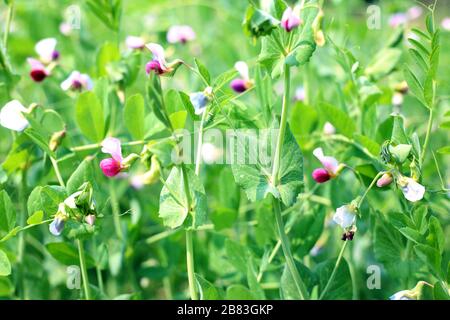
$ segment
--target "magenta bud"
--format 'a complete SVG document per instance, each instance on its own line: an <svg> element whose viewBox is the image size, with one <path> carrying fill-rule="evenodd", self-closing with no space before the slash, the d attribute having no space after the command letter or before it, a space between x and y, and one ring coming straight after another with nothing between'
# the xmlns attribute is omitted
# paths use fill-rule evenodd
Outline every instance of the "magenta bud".
<svg viewBox="0 0 450 320"><path fill-rule="evenodd" d="M238 79L234 79L230 84L230 86L235 92L240 93L245 92L248 88L247 82L243 79L237 78Z"/></svg>
<svg viewBox="0 0 450 320"><path fill-rule="evenodd" d="M378 179L377 183L376 183L378 187L384 187L389 185L393 180L393 179L391 175L392 174L386 173L382 175L380 179Z"/></svg>
<svg viewBox="0 0 450 320"><path fill-rule="evenodd" d="M59 59L60 55L59 51L55 50L52 52L52 60L55 61Z"/></svg>
<svg viewBox="0 0 450 320"><path fill-rule="evenodd" d="M44 80L47 76L48 75L46 71L42 69L35 69L30 72L31 79L32 78L35 82L40 82Z"/></svg>
<svg viewBox="0 0 450 320"><path fill-rule="evenodd" d="M329 180L330 180L331 177L329 173L326 169L322 168L317 168L319 169L315 169L312 173L312 176L315 181L319 183L323 183Z"/></svg>
<svg viewBox="0 0 450 320"><path fill-rule="evenodd" d="M155 73L160 75L164 73L164 71L161 67L160 63L156 60L151 60L153 61L148 62L145 67L146 71L147 75L148 74L152 71L156 72Z"/></svg>
<svg viewBox="0 0 450 320"><path fill-rule="evenodd" d="M108 158L103 160L100 162L100 167L105 176L109 177L113 177L115 176L121 171L122 167L120 163L112 158Z"/></svg>

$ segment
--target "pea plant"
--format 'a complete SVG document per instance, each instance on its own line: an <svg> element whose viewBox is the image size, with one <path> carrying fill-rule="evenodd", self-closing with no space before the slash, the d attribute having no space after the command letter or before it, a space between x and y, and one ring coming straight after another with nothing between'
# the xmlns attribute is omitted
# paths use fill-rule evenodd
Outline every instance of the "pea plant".
<svg viewBox="0 0 450 320"><path fill-rule="evenodd" d="M426 4L401 1L367 7L364 1L328 2L319 0L283 1L173 1L100 1L56 2L37 9L24 1L4 0L3 33L0 50L0 162L0 297L10 299L186 299L198 300L253 299L392 299L396 300L449 299L449 194L447 173L449 116L448 106L449 18L441 19L440 3ZM40 30L33 29L32 20L42 23ZM349 12L362 12L363 18L351 16Z"/></svg>

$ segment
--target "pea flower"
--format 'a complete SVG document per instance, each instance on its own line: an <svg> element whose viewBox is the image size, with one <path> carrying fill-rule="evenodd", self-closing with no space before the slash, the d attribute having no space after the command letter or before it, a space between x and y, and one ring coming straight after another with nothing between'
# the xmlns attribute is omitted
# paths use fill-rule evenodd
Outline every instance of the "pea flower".
<svg viewBox="0 0 450 320"><path fill-rule="evenodd" d="M230 84L230 86L235 92L240 93L244 92L252 86L252 82L249 77L249 71L248 66L245 62L241 61L237 61L239 62L236 62L234 67L238 72L239 73L241 78L234 79Z"/></svg>
<svg viewBox="0 0 450 320"><path fill-rule="evenodd" d="M12 100L6 104L0 111L0 125L11 130L18 131L22 131L30 124L23 114L30 112L17 100Z"/></svg>
<svg viewBox="0 0 450 320"><path fill-rule="evenodd" d="M294 28L298 27L302 22L301 18L300 17L300 6L295 6L294 9L293 9L289 7L284 10L281 21L281 25L287 32L291 32Z"/></svg>
<svg viewBox="0 0 450 320"><path fill-rule="evenodd" d="M27 61L29 64L31 68L30 75L32 79L36 82L40 82L44 80L46 77L50 75L50 70L40 61L36 59L32 58L28 58Z"/></svg>
<svg viewBox="0 0 450 320"><path fill-rule="evenodd" d="M126 46L131 49L138 50L143 49L145 46L145 42L143 38L135 36L128 36L126 39Z"/></svg>
<svg viewBox="0 0 450 320"><path fill-rule="evenodd" d="M295 95L295 100L298 101L304 101L306 96L306 94L305 90L303 86L300 86L296 88Z"/></svg>
<svg viewBox="0 0 450 320"><path fill-rule="evenodd" d="M424 281L419 281L413 289L409 290L403 290L396 293L389 297L389 300L418 300L421 298L422 294L423 287L426 285L432 287L430 284Z"/></svg>
<svg viewBox="0 0 450 320"><path fill-rule="evenodd" d="M179 43L185 44L186 42L194 40L196 38L196 34L192 28L190 26L186 25L175 25L170 27L167 33L167 41L172 44Z"/></svg>
<svg viewBox="0 0 450 320"><path fill-rule="evenodd" d="M202 114L205 110L207 105L209 102L211 98L212 93L212 89L211 87L207 87L204 91L200 92L195 92L190 94L190 100L194 108L195 114L198 115Z"/></svg>
<svg viewBox="0 0 450 320"><path fill-rule="evenodd" d="M104 153L109 153L111 156L111 158L103 159L100 163L100 167L106 177L113 177L122 171L124 167L122 163L123 159L120 140L112 137L107 137L109 138L104 139L101 145L102 147L101 151Z"/></svg>
<svg viewBox="0 0 450 320"><path fill-rule="evenodd" d="M158 44L152 43L146 44L146 48L150 50L153 56L152 60L146 64L146 73L149 74L153 70L156 74L161 75L169 71L165 57L164 49Z"/></svg>
<svg viewBox="0 0 450 320"><path fill-rule="evenodd" d="M407 14L403 13L396 13L392 15L389 20L389 25L394 28L405 24L408 22L408 18Z"/></svg>
<svg viewBox="0 0 450 320"><path fill-rule="evenodd" d="M36 53L39 55L39 58L42 63L47 64L58 59L60 54L59 53L56 49L57 41L55 38L45 38L36 43L35 48Z"/></svg>
<svg viewBox="0 0 450 320"><path fill-rule="evenodd" d="M320 161L324 168L317 168L312 172L312 176L315 181L319 183L323 183L337 176L344 166L338 162L334 157L326 156L324 154L322 148L317 148L313 151L313 155Z"/></svg>
<svg viewBox="0 0 450 320"><path fill-rule="evenodd" d="M90 214L86 216L85 217L85 222L91 226L92 226L95 224L96 216L94 214Z"/></svg>
<svg viewBox="0 0 450 320"><path fill-rule="evenodd" d="M383 187L387 186L392 183L393 179L392 175L391 174L387 172L388 173L385 173L378 179L376 183L377 187Z"/></svg>
<svg viewBox="0 0 450 320"><path fill-rule="evenodd" d="M61 83L61 88L65 91L70 90L68 89L75 90L90 90L93 88L93 84L91 79L88 74L83 74L76 70L70 74L68 78Z"/></svg>
<svg viewBox="0 0 450 320"><path fill-rule="evenodd" d="M59 26L59 31L65 36L70 36L73 30L72 25L70 23L66 22L62 22Z"/></svg>
<svg viewBox="0 0 450 320"><path fill-rule="evenodd" d="M210 143L204 143L201 150L201 154L203 161L207 164L212 164L221 159L222 155L223 155L223 151L222 149L215 146L214 144Z"/></svg>
<svg viewBox="0 0 450 320"><path fill-rule="evenodd" d="M407 10L407 15L409 19L410 20L414 20L418 18L422 15L423 11L423 9L419 6L413 6Z"/></svg>
<svg viewBox="0 0 450 320"><path fill-rule="evenodd" d="M352 227L356 220L356 208L357 207L352 204L346 204L336 209L336 211L333 217L333 221L344 229L344 230L349 228Z"/></svg>
<svg viewBox="0 0 450 320"><path fill-rule="evenodd" d="M450 17L448 17L444 18L441 22L441 25L444 30L449 31L450 31Z"/></svg>
<svg viewBox="0 0 450 320"><path fill-rule="evenodd" d="M405 197L408 201L414 202L419 201L423 198L425 191L425 187L412 178L401 176L397 179L397 183L401 189Z"/></svg>
<svg viewBox="0 0 450 320"><path fill-rule="evenodd" d="M335 128L330 122L326 122L324 125L323 129L323 133L326 135L332 135L336 133L336 129Z"/></svg>
<svg viewBox="0 0 450 320"><path fill-rule="evenodd" d="M53 221L51 222L49 226L49 230L53 235L57 236L61 235L65 225L65 221L68 219L68 215L66 211L65 204L64 202L59 204L58 211L55 216Z"/></svg>

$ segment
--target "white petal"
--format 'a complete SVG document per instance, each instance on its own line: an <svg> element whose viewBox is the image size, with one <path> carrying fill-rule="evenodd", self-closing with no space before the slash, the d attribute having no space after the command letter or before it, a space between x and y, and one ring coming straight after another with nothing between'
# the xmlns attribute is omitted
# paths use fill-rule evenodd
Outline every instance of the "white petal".
<svg viewBox="0 0 450 320"><path fill-rule="evenodd" d="M141 37L133 36L128 36L126 39L126 44L128 48L135 49L139 49L144 47L145 46L145 42Z"/></svg>
<svg viewBox="0 0 450 320"><path fill-rule="evenodd" d="M322 148L318 148L314 149L313 154L322 164L325 169L331 173L335 174L337 171L339 166L339 162L334 157L326 156L323 153L323 152Z"/></svg>
<svg viewBox="0 0 450 320"><path fill-rule="evenodd" d="M9 102L1 109L0 114L0 125L11 130L18 131L23 131L29 124L28 120L24 117L23 112L27 112L27 110L18 100L14 100Z"/></svg>
<svg viewBox="0 0 450 320"><path fill-rule="evenodd" d="M406 199L412 202L420 201L423 197L425 192L425 187L420 184L413 179L411 178L406 178L406 185L402 186L402 191Z"/></svg>
<svg viewBox="0 0 450 320"><path fill-rule="evenodd" d="M66 80L63 81L60 86L65 91L69 90L71 88L72 84L75 80L78 80L80 73L77 71L73 71Z"/></svg>
<svg viewBox="0 0 450 320"><path fill-rule="evenodd" d="M119 139L111 137L109 137L104 139L101 145L102 147L101 151L104 153L109 153L115 161L122 162L123 158L122 159L121 143Z"/></svg>
<svg viewBox="0 0 450 320"><path fill-rule="evenodd" d="M239 61L235 63L235 68L239 73L244 80L249 80L249 69L247 64L243 61Z"/></svg>
<svg viewBox="0 0 450 320"><path fill-rule="evenodd" d="M35 46L35 50L39 56L41 60L45 63L48 63L52 61L53 52L54 52L56 47L57 41L55 38L47 38L39 41Z"/></svg>
<svg viewBox="0 0 450 320"><path fill-rule="evenodd" d="M323 130L324 134L328 135L332 135L336 133L336 129L335 128L330 122L326 122L324 125Z"/></svg>
<svg viewBox="0 0 450 320"><path fill-rule="evenodd" d="M154 43L148 43L147 45L146 43L146 48L151 51L153 55L153 59L158 61L160 65L160 67L164 70L166 70L166 63L164 50L162 46L158 44Z"/></svg>
<svg viewBox="0 0 450 320"><path fill-rule="evenodd" d="M203 161L207 164L211 164L219 160L223 153L222 149L216 147L214 144L210 143L203 143L201 153Z"/></svg>
<svg viewBox="0 0 450 320"><path fill-rule="evenodd" d="M336 209L336 211L333 217L334 222L339 225L344 229L349 227L353 225L355 221L356 217L355 213L347 204Z"/></svg>

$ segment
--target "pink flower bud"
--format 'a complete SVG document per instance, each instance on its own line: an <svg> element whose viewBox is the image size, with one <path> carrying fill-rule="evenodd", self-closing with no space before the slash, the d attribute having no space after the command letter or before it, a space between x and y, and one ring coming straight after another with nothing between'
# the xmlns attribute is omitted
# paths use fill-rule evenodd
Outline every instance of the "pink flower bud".
<svg viewBox="0 0 450 320"><path fill-rule="evenodd" d="M85 217L85 222L90 225L93 226L95 222L96 218L97 217L93 214L90 214Z"/></svg>
<svg viewBox="0 0 450 320"><path fill-rule="evenodd" d="M393 180L393 179L391 175L392 174L386 173L382 175L380 179L378 179L377 184L378 187L384 187L389 185Z"/></svg>
<svg viewBox="0 0 450 320"><path fill-rule="evenodd" d="M234 79L230 84L230 86L235 92L240 93L245 92L248 88L247 83L244 79L236 78L238 79Z"/></svg>
<svg viewBox="0 0 450 320"><path fill-rule="evenodd" d="M117 175L121 170L122 168L121 163L116 160L112 158L106 158L108 159L103 159L100 163L100 167L105 176L109 177L113 177Z"/></svg>
<svg viewBox="0 0 450 320"><path fill-rule="evenodd" d="M329 180L331 177L329 173L326 169L322 168L317 168L319 169L315 169L312 173L312 176L315 181L319 183L323 183Z"/></svg>
<svg viewBox="0 0 450 320"><path fill-rule="evenodd" d="M281 21L281 25L287 32L291 32L294 28L298 27L301 24L301 20L297 13L289 7L284 11Z"/></svg>

